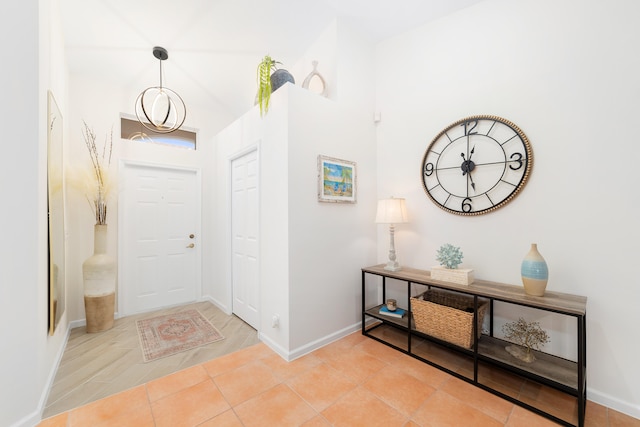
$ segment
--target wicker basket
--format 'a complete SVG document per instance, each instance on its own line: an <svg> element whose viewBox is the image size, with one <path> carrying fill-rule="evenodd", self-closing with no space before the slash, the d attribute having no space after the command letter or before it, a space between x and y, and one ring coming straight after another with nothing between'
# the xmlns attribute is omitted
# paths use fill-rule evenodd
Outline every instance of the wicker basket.
<svg viewBox="0 0 640 427"><path fill-rule="evenodd" d="M474 301L473 297L430 289L420 295L411 298L411 308L416 330L431 336L465 348L471 348L473 344L473 314ZM480 339L484 315L489 301L478 299L477 335Z"/></svg>

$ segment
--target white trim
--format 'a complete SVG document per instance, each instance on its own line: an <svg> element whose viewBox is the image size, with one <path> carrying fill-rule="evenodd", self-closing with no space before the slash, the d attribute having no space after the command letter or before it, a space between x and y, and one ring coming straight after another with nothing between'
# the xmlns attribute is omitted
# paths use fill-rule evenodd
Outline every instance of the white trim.
<svg viewBox="0 0 640 427"><path fill-rule="evenodd" d="M623 401L610 395L588 388L587 389L587 399L591 401L635 418L640 419L640 405L635 405L629 402ZM587 407L589 404L587 401Z"/></svg>
<svg viewBox="0 0 640 427"><path fill-rule="evenodd" d="M206 301L211 303L221 310L222 311L227 315L232 315L231 307L226 306L223 304L218 300L209 295L206 295L201 298L201 301Z"/></svg>
<svg viewBox="0 0 640 427"><path fill-rule="evenodd" d="M280 355L284 360L288 362L292 360L288 351L284 348L279 345L265 334L261 332L258 332L258 336L259 340L263 342L273 351Z"/></svg>
<svg viewBox="0 0 640 427"><path fill-rule="evenodd" d="M328 335L291 351L288 351L276 343L264 334L260 333L258 338L284 359L289 362L301 357L325 346L331 343L341 339L355 332L361 331L361 323L359 322Z"/></svg>
<svg viewBox="0 0 640 427"><path fill-rule="evenodd" d="M38 424L42 420L42 416L52 388L66 348L72 327L70 322L67 326L67 328L64 339L61 346L58 349L54 364L48 375L45 388L40 398L38 405L38 409L34 412L25 417L13 425L14 427L23 426L30 426Z"/></svg>

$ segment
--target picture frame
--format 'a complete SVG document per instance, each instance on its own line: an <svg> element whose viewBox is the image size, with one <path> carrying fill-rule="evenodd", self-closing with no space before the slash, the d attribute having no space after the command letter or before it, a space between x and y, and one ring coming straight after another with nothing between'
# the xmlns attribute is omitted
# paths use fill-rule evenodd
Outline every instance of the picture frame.
<svg viewBox="0 0 640 427"><path fill-rule="evenodd" d="M339 159L322 155L319 155L317 163L318 167L318 201L332 203L357 203L357 172L356 163L351 161Z"/></svg>

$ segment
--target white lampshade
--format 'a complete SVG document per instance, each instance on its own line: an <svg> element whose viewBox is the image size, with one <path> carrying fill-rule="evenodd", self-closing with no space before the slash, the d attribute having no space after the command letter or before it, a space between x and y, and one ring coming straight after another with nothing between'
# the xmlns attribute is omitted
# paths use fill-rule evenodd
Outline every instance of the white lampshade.
<svg viewBox="0 0 640 427"><path fill-rule="evenodd" d="M378 201L377 212L375 222L377 223L398 224L407 222L407 216L404 198L392 198L380 200Z"/></svg>

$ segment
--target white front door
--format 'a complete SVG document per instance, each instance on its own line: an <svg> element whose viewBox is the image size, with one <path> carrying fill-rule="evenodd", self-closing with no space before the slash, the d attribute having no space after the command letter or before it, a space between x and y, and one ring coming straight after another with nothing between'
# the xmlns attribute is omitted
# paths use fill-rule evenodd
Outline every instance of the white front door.
<svg viewBox="0 0 640 427"><path fill-rule="evenodd" d="M119 292L119 310L125 315L194 301L200 296L199 251L199 200L200 176L198 171L151 165L125 164L121 176L119 216Z"/></svg>
<svg viewBox="0 0 640 427"><path fill-rule="evenodd" d="M258 208L259 195L258 190L258 168L257 149L233 160L231 164L231 202L232 262L232 283L233 303L232 312L256 329L259 329L259 313L258 309L259 293Z"/></svg>

